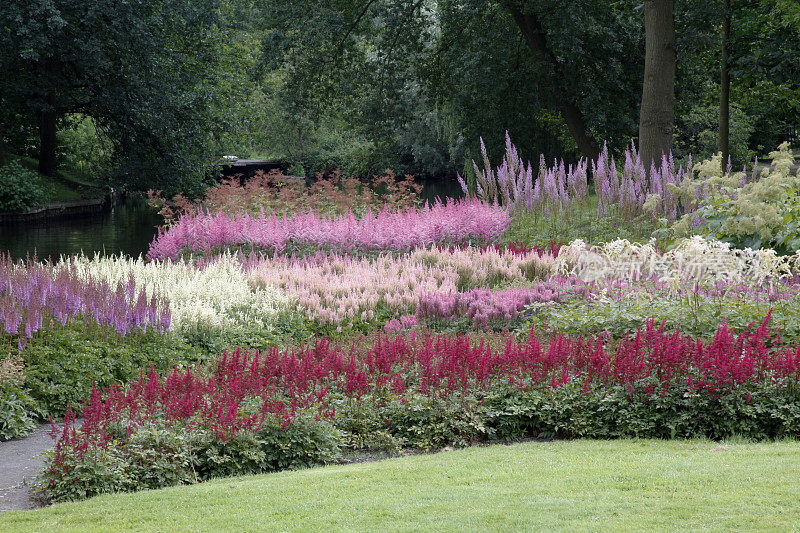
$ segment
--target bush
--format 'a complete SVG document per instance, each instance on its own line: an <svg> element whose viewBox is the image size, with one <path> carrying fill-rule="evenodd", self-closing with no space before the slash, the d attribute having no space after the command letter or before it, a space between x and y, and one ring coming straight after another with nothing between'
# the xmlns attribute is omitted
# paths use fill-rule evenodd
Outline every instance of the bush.
<svg viewBox="0 0 800 533"><path fill-rule="evenodd" d="M79 500L103 493L144 490L199 482L218 477L242 475L308 467L331 462L339 455L339 433L326 421L320 421L308 416L298 416L289 427L281 428L281 422L273 418L256 432L242 432L225 438L206 428L183 424L170 424L163 420L137 425L133 431L128 432L121 426L109 426L107 439L102 446L80 440L82 436L65 426L56 449L48 453L50 463L37 480L43 500L49 503Z"/></svg>
<svg viewBox="0 0 800 533"><path fill-rule="evenodd" d="M25 384L44 416L63 416L70 406L79 406L92 390L93 384L106 388L116 383L126 383L140 375L141 369L153 364L158 370L165 371L177 365L182 366L194 361L197 355L190 347L176 337L159 334L154 331L143 334L129 334L125 338L99 335L85 323L77 321L51 330L48 336L34 336L22 352L25 364Z"/></svg>
<svg viewBox="0 0 800 533"><path fill-rule="evenodd" d="M84 173L97 174L108 162L113 148L108 141L103 138L98 131L95 121L90 116L76 114L66 116L67 126L57 132L57 138L59 149L58 155L69 169L74 169Z"/></svg>
<svg viewBox="0 0 800 533"><path fill-rule="evenodd" d="M719 104L699 105L694 107L678 121L675 136L675 145L679 156L686 156L691 153L695 160L707 159L718 152L718 146ZM729 146L732 165L740 167L752 160L755 153L748 149L748 142L755 129L755 120L749 116L741 107L735 104L730 105L730 127Z"/></svg>
<svg viewBox="0 0 800 533"><path fill-rule="evenodd" d="M800 250L800 227L796 218L800 212L800 201L797 194L800 189L800 177L792 168L794 157L787 141L768 155L773 159L771 167L762 169L759 176L749 176L743 172L722 174L719 155L695 166L708 195L703 199L698 212L686 215L672 227L678 236L692 231L705 234L736 246L753 248L770 247L781 253L793 253Z"/></svg>
<svg viewBox="0 0 800 533"><path fill-rule="evenodd" d="M28 435L35 427L35 418L38 412L35 402L23 385L24 379L22 365L17 359L10 356L0 362L0 442Z"/></svg>
<svg viewBox="0 0 800 533"><path fill-rule="evenodd" d="M0 167L0 212L23 211L31 210L47 203L50 197L49 193L41 183L39 176L36 172L27 169L17 162L11 161Z"/></svg>

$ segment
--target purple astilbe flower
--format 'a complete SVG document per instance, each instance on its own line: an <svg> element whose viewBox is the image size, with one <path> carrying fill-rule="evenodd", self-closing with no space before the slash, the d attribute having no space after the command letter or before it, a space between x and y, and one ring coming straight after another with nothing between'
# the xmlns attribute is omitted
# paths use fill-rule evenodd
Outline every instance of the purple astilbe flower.
<svg viewBox="0 0 800 533"><path fill-rule="evenodd" d="M469 191L466 183L462 177L457 172L457 180L463 191L465 195L469 196Z"/></svg>
<svg viewBox="0 0 800 533"><path fill-rule="evenodd" d="M421 296L416 315L418 319L428 318L449 320L465 317L476 327L487 327L490 322L515 320L527 305L538 302L559 302L568 294L568 289L575 289L577 280L555 279L546 282L541 282L532 287L516 288L494 291L478 288L466 292L444 293L438 292ZM582 284L575 292L585 297L589 288Z"/></svg>
<svg viewBox="0 0 800 533"><path fill-rule="evenodd" d="M109 287L108 283L81 276L73 266L61 265L57 268L50 264L43 264L32 261L15 263L8 257L0 258L0 319L5 333L30 339L36 332L57 322L64 325L71 320L84 320L110 327L123 336L133 330L142 330L146 326L142 309L141 297L130 281L125 285L119 284L115 287ZM18 340L20 346L27 345L27 340ZM154 299L152 305L160 305L159 301Z"/></svg>

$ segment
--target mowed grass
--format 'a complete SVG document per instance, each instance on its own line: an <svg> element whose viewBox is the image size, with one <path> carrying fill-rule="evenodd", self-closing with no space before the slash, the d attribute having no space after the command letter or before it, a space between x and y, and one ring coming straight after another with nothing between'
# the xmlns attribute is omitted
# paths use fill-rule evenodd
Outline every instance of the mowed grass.
<svg viewBox="0 0 800 533"><path fill-rule="evenodd" d="M126 530L155 531L371 531L596 530L700 530L764 529L784 531L800 528L800 445L796 442L758 443L729 443L634 440L608 441L576 440L481 447L367 463L220 480L187 487L99 497L87 501L0 515L0 531L103 531Z"/></svg>

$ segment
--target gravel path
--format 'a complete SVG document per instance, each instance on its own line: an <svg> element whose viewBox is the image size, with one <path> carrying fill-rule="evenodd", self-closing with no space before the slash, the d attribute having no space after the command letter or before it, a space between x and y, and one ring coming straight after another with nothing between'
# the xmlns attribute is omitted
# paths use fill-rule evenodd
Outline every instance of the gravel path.
<svg viewBox="0 0 800 533"><path fill-rule="evenodd" d="M44 465L44 459L41 454L54 446L54 441L49 434L51 428L50 424L42 425L27 437L4 442L0 442L0 512L13 510L32 509L42 505L32 497L31 493L33 481Z"/></svg>

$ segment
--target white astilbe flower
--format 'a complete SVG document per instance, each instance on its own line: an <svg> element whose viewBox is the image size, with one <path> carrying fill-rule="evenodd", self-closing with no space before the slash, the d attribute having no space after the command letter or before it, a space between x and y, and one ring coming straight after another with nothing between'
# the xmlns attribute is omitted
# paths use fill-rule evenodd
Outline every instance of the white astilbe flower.
<svg viewBox="0 0 800 533"><path fill-rule="evenodd" d="M169 302L172 319L171 329L178 332L195 332L204 330L241 329L257 328L271 330L279 316L289 308L291 300L272 287L264 286L253 288L249 286L240 262L227 253L200 268L186 262L159 261L145 262L142 258L134 259L126 257L95 257L91 260L83 256L64 259L59 263L70 263L86 275L95 279L106 279L113 287L118 283L124 284L133 276L137 287L144 289L148 297L154 294L164 295Z"/></svg>
<svg viewBox="0 0 800 533"><path fill-rule="evenodd" d="M791 257L780 257L772 249L732 249L729 244L714 240L706 240L699 235L678 242L673 250L661 254L657 251L653 240L645 244L637 244L624 240L617 240L597 246L590 246L581 240L577 240L562 248L555 265L556 270L563 274L577 276L585 281L598 282L614 279L632 280L655 277L664 282L680 282L684 281L750 283L760 284L771 283L793 276L793 268L800 266L800 252Z"/></svg>

